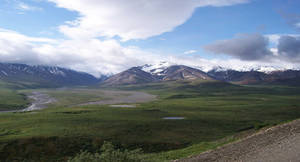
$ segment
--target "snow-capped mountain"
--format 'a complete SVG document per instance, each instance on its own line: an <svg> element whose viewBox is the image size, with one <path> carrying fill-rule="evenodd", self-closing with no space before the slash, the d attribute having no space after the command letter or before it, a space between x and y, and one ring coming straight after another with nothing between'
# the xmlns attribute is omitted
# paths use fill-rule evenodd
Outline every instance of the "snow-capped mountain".
<svg viewBox="0 0 300 162"><path fill-rule="evenodd" d="M80 85L84 85L95 84L100 80L89 74L68 69L52 66L33 66L22 64L0 63L0 80L10 82L18 83L26 85L31 85L45 87L61 86Z"/></svg>
<svg viewBox="0 0 300 162"><path fill-rule="evenodd" d="M163 61L161 62L160 62L152 64L148 64L138 67L142 70L151 74L156 75L160 75L160 73L169 67L173 65L176 65L169 62Z"/></svg>
<svg viewBox="0 0 300 162"><path fill-rule="evenodd" d="M121 85L132 84L149 83L154 82L158 80L155 76L149 73L142 70L138 67L134 67L117 74L110 77L101 84L104 85L108 86Z"/></svg>
<svg viewBox="0 0 300 162"><path fill-rule="evenodd" d="M216 80L228 82L232 82L240 84L265 84L278 83L282 84L286 83L295 85L300 79L300 70L289 70L284 68L272 66L259 66L253 67L245 65L241 67L237 70L220 66L213 66L209 67L199 66L195 66L177 65L174 63L164 61L154 64L148 64L140 66L134 68L142 70L137 72L137 71L128 70L113 76L104 83L109 84L110 81L113 86L115 82L116 85L141 83L158 82L176 80Z"/></svg>
<svg viewBox="0 0 300 162"><path fill-rule="evenodd" d="M97 84L104 80L103 84L108 85L136 84L145 83L170 81L183 80L217 80L227 82L232 82L240 84L268 84L272 83L279 84L299 85L300 81L300 71L293 69L284 69L280 67L266 66L261 66L249 68L247 67L241 67L240 70L236 70L219 66L213 66L209 68L201 66L196 66L176 65L175 63L163 62L158 62L160 63L149 65L151 64L143 65L145 66L134 67L115 75L109 76L111 77L103 76L98 79L89 74L59 67L51 66L33 66L21 64L0 63L0 81L3 81L12 83L16 83L25 87L56 87L80 85L86 85Z"/></svg>
<svg viewBox="0 0 300 162"><path fill-rule="evenodd" d="M170 66L164 70L157 74L159 79L164 80L162 81L177 80L215 80L209 76L204 72L198 69L190 67L183 65L173 65L171 66Z"/></svg>
<svg viewBox="0 0 300 162"><path fill-rule="evenodd" d="M276 66L278 67L274 66L260 66L258 67L252 68L251 71L257 71L269 74L270 73L274 72L275 71L284 71L288 70L288 69L280 67Z"/></svg>
<svg viewBox="0 0 300 162"><path fill-rule="evenodd" d="M268 73L266 74L276 71L296 70L300 70L299 68L288 69L284 67L278 66L257 66L259 65L254 66L249 65L239 66L238 68L226 67L217 65L215 66L211 66L191 65L185 65L205 72L214 71L218 72L232 70L242 72L259 71L257 72ZM173 65L181 65L175 63L164 61L162 61L157 63L151 64L147 64L142 66L138 66L144 71L155 75L162 75L161 72Z"/></svg>
<svg viewBox="0 0 300 162"><path fill-rule="evenodd" d="M158 70L151 70L147 72L142 69L151 67L146 65L147 66L134 67L117 74L110 77L102 83L102 85L111 86L125 85L134 84L141 84L157 82L171 81L184 80L214 80L214 79L204 72L200 70L186 66L182 65L177 65L158 67Z"/></svg>

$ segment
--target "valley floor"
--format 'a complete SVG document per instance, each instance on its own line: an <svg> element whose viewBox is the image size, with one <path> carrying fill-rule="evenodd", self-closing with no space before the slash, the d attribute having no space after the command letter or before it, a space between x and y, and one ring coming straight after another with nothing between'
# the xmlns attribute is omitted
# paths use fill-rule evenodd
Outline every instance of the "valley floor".
<svg viewBox="0 0 300 162"><path fill-rule="evenodd" d="M143 103L153 101L157 98L155 97L157 96L142 92L130 91L112 91L107 90L105 91L100 91L104 94L103 95L107 97L108 98L103 100L97 101L93 101L79 104L79 106L92 105L97 105L116 104L130 104Z"/></svg>
<svg viewBox="0 0 300 162"><path fill-rule="evenodd" d="M194 162L198 161L205 162L212 162L216 161L221 162L228 162L226 161L235 162L296 162L300 162L300 120L296 120L291 122L266 129L262 130L255 134L248 137L237 142L232 143L211 151L205 152L197 156L192 157L187 159L177 160L177 162Z"/></svg>
<svg viewBox="0 0 300 162"><path fill-rule="evenodd" d="M8 99L0 101L14 108L19 105L12 105L17 101L22 105L27 104L19 94L29 94L36 91L42 94L47 94L49 98L53 98L57 101L49 104L47 109L29 112L0 113L0 161L21 161L25 160L42 161L67 161L70 157L74 157L81 149L94 153L100 149L105 140L111 142L118 148L132 150L140 147L144 152L143 156L150 161L169 161L197 155L203 152L236 140L231 138L222 141L222 139L233 136L245 131L256 131L265 127L270 127L288 121L300 118L300 87L266 86L240 86L222 82L200 82L188 83L173 82L125 86L114 90L102 88L85 88L39 89L31 90L25 89L13 91L6 90L12 94ZM2 96L8 96L3 90ZM104 104L121 104L112 106ZM164 120L168 118L174 120Z"/></svg>
<svg viewBox="0 0 300 162"><path fill-rule="evenodd" d="M16 112L20 112L31 111L40 110L48 107L47 106L47 105L52 103L56 102L56 100L48 95L47 94L35 91L31 92L33 93L28 93L27 98L31 100L30 106L29 104L28 107L24 107L23 109L15 110L0 111L0 113Z"/></svg>

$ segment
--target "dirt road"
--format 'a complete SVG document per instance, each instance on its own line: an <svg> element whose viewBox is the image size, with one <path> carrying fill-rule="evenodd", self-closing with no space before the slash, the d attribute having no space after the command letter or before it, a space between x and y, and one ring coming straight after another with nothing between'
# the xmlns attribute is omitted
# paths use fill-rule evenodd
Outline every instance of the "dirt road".
<svg viewBox="0 0 300 162"><path fill-rule="evenodd" d="M197 156L181 160L176 160L179 162L215 162L213 161L222 162L300 162L300 120L295 120L295 121L285 124L273 127L259 132L235 143L229 144L215 150L205 152Z"/></svg>

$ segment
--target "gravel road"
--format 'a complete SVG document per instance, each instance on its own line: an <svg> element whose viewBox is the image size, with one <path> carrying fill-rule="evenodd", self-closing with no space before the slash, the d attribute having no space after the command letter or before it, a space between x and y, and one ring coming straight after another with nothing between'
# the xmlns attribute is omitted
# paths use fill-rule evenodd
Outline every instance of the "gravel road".
<svg viewBox="0 0 300 162"><path fill-rule="evenodd" d="M246 138L234 143L226 145L215 150L205 152L197 156L193 157L176 161L181 162L215 162L213 161L222 162L300 162L300 120L295 120L295 121L285 124L266 129L259 132Z"/></svg>

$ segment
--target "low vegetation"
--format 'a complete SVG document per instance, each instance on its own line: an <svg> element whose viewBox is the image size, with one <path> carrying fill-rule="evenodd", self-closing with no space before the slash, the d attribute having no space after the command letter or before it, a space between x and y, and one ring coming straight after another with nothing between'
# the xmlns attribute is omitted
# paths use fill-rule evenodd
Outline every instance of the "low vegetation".
<svg viewBox="0 0 300 162"><path fill-rule="evenodd" d="M199 153L206 150L211 149L234 140L233 135L249 130L259 129L266 126L271 126L286 121L300 118L300 89L296 87L270 86L241 86L218 82L194 82L190 83L172 82L132 86L120 87L116 89L145 91L158 95L158 100L149 103L139 104L134 108L113 108L106 105L95 105L67 107L58 105L53 105L47 109L34 112L12 113L0 113L0 159L7 161L29 159L36 161L60 161L74 160L84 157L99 158L103 156L99 150L103 145L104 141L110 141L115 147L115 151L122 157L129 154L140 157L141 152L132 152L127 150L143 149L142 160L161 161L177 159ZM185 120L164 120L163 117L185 117ZM79 100L83 100L87 92L76 96ZM68 95L68 91L63 94L51 93L52 96ZM63 100L65 105L70 102L66 96Z"/></svg>
<svg viewBox="0 0 300 162"><path fill-rule="evenodd" d="M18 92L15 89L11 88L12 84L10 84L3 82L0 81L0 111L4 111L15 110L21 109L29 105L29 101L27 100L26 95Z"/></svg>
<svg viewBox="0 0 300 162"><path fill-rule="evenodd" d="M125 150L115 149L113 145L112 144L108 142L104 142L99 152L93 153L88 152L86 151L82 151L74 157L68 160L68 162L114 162L141 162L146 161L142 155L142 151L139 149L135 149L137 150L130 151L126 149Z"/></svg>

